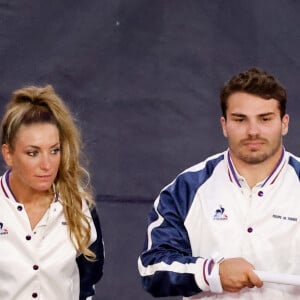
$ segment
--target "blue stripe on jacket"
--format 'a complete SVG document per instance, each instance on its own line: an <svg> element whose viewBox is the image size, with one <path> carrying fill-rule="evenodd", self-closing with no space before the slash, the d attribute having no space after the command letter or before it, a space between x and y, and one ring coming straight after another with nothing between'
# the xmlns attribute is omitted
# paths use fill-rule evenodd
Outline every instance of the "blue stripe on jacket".
<svg viewBox="0 0 300 300"><path fill-rule="evenodd" d="M96 229L97 235L97 240L88 248L96 254L96 261L88 261L82 254L76 259L79 270L80 282L80 295L79 300L86 300L86 298L95 294L94 287L93 287L101 278L103 274L104 254L103 244L102 237L102 233L99 219L97 213L95 206L91 211L91 215Z"/></svg>
<svg viewBox="0 0 300 300"><path fill-rule="evenodd" d="M143 253L140 258L143 265L145 267L160 263L164 263L170 265L175 262L179 262L183 265L195 263L198 258L192 256L191 246L184 222L194 199L196 193L200 186L209 179L218 163L224 159L223 154L215 158L207 161L202 169L197 171L189 170L180 174L172 184L168 186L161 192L157 208L154 207L150 213L148 226L151 226L153 222L157 221L162 217L162 223L151 231L151 240L146 240ZM192 273L183 273L160 270L153 274L142 276L143 288L153 295L158 297L169 296L190 296L201 292ZM148 251L149 243L153 243Z"/></svg>

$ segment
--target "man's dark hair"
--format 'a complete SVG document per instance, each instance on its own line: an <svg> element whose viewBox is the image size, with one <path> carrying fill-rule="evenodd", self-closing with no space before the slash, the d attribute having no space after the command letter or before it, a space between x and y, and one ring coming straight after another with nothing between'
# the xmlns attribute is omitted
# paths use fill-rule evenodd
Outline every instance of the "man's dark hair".
<svg viewBox="0 0 300 300"><path fill-rule="evenodd" d="M251 68L246 71L232 77L221 89L220 94L221 108L223 116L226 118L226 113L227 109L228 99L231 95L237 92L242 92L258 96L267 100L270 99L274 99L278 101L281 118L285 115L286 111L287 94L285 88L281 84L274 76L270 74L265 71L258 68Z"/></svg>

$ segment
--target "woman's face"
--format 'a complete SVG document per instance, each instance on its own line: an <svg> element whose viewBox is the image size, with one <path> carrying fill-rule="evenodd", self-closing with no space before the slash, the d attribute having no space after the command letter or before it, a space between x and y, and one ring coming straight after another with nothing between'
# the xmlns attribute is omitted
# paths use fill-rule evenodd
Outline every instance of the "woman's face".
<svg viewBox="0 0 300 300"><path fill-rule="evenodd" d="M44 192L50 189L57 175L60 163L60 142L58 129L55 125L48 123L36 123L29 125L22 125L18 131L15 138L14 149L9 148L6 144L2 145L2 152L4 160L11 170L10 177L10 184L14 193L14 187L20 194L20 191Z"/></svg>

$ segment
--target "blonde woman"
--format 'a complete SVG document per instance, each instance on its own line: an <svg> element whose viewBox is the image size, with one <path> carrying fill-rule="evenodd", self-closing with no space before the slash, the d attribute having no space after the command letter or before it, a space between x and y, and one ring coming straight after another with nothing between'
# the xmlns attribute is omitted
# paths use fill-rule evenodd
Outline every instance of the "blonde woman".
<svg viewBox="0 0 300 300"><path fill-rule="evenodd" d="M78 300L90 299L94 292L94 284L99 281L102 275L103 259L103 247L101 231L89 183L89 173L82 165L80 148L81 142L79 131L68 108L50 85L43 87L28 86L14 92L3 117L1 127L2 155L8 169L0 179L0 253L0 299L12 300L25 299L49 299Z"/></svg>

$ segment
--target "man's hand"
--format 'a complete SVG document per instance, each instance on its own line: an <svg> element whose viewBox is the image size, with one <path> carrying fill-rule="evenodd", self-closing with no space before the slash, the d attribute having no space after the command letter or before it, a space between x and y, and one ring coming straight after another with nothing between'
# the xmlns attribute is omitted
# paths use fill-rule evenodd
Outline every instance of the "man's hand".
<svg viewBox="0 0 300 300"><path fill-rule="evenodd" d="M246 287L250 288L257 287L259 288L262 287L263 283L257 275L253 272L254 266L242 258L233 258L229 259L226 259L220 264L219 269L220 279L222 284L223 290L231 292L239 292L242 288Z"/></svg>

